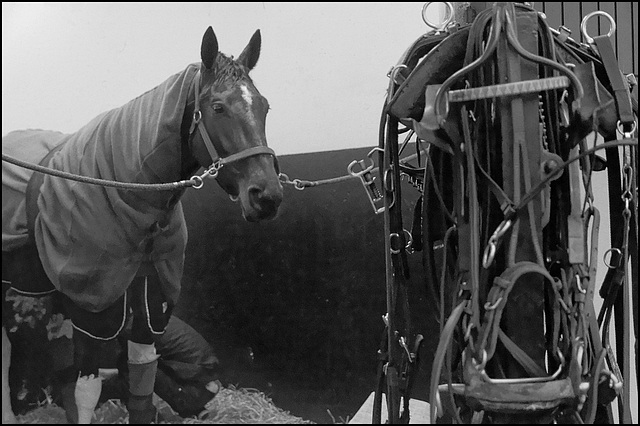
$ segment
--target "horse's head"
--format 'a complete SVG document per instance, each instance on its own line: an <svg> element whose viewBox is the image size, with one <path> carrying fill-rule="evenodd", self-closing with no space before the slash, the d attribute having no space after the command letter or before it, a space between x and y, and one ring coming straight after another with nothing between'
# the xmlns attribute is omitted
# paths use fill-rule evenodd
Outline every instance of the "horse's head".
<svg viewBox="0 0 640 426"><path fill-rule="evenodd" d="M201 50L202 65L195 83L196 99L194 117L191 127L191 152L200 165L210 170L220 185L234 201L239 199L245 219L251 222L274 218L283 197L283 189L278 176L277 161L272 150L267 147L265 131L266 114L269 108L268 102L258 91L248 74L259 58L261 39L259 30L255 32L250 41L237 60L228 57L218 51L218 43L213 30L210 26L204 34Z"/></svg>

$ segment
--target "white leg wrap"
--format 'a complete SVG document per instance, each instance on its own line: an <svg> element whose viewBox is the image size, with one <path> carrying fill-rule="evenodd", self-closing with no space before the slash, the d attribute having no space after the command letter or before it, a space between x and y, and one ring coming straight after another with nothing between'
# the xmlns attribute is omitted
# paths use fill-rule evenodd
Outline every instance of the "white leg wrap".
<svg viewBox="0 0 640 426"><path fill-rule="evenodd" d="M146 364L157 360L160 356L156 353L155 344L142 344L128 341L128 360L130 364Z"/></svg>
<svg viewBox="0 0 640 426"><path fill-rule="evenodd" d="M102 383L102 378L91 375L89 376L83 376L78 378L75 389L75 399L78 411L78 424L90 424L101 393Z"/></svg>

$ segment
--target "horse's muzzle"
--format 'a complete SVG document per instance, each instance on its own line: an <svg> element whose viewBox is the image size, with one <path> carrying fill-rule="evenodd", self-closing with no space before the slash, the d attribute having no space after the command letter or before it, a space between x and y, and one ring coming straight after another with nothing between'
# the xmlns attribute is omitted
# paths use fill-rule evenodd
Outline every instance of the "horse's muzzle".
<svg viewBox="0 0 640 426"><path fill-rule="evenodd" d="M279 183L277 187L261 188L259 186L253 185L248 188L248 194L249 204L251 208L250 211L246 212L245 217L249 222L254 222L271 219L275 217L277 213L283 197L283 192L282 187Z"/></svg>

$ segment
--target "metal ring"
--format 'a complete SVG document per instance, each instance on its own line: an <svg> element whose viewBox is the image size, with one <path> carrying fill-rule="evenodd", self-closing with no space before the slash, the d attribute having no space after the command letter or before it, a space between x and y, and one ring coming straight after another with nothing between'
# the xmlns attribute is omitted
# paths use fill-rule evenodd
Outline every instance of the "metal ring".
<svg viewBox="0 0 640 426"><path fill-rule="evenodd" d="M353 176L359 176L359 173L358 173L354 172L353 171L353 166L358 163L358 160L354 160L348 165L347 169L348 173ZM365 171L361 171L363 172L359 172L362 173Z"/></svg>
<svg viewBox="0 0 640 426"><path fill-rule="evenodd" d="M473 327L474 327L474 323L472 322L470 322L466 328L466 330L464 336L464 340L467 341L468 341L471 336L471 332Z"/></svg>
<svg viewBox="0 0 640 426"><path fill-rule="evenodd" d="M486 311L495 310L503 299L503 298L504 297L500 296L497 301L495 301L492 305L490 302L486 302L484 306L484 308Z"/></svg>
<svg viewBox="0 0 640 426"><path fill-rule="evenodd" d="M279 173L278 177L281 182L284 183L290 182L290 179L288 175L284 173Z"/></svg>
<svg viewBox="0 0 640 426"><path fill-rule="evenodd" d="M413 238L411 234L408 230L404 229L403 230L407 237L407 242L405 246L405 249L407 249L411 248L413 242Z"/></svg>
<svg viewBox="0 0 640 426"><path fill-rule="evenodd" d="M307 187L305 186L304 186L302 181L299 179L295 179L291 182L294 184L294 188L301 191L305 189Z"/></svg>
<svg viewBox="0 0 640 426"><path fill-rule="evenodd" d="M191 180L193 180L197 182L192 185L193 188L198 189L202 188L204 183L203 179L199 176L195 175L191 177Z"/></svg>
<svg viewBox="0 0 640 426"><path fill-rule="evenodd" d="M194 122L197 124L199 123L202 117L202 114L200 110L196 111L195 110L193 117Z"/></svg>
<svg viewBox="0 0 640 426"><path fill-rule="evenodd" d="M436 24L428 20L426 14L428 8L431 4L436 2L426 2L423 7L422 12L422 18L426 25L435 30L439 32L445 30L453 20L454 16L454 8L452 2L443 2L448 10L448 15L444 22Z"/></svg>
<svg viewBox="0 0 640 426"><path fill-rule="evenodd" d="M389 77L394 83L399 85L400 83L397 82L396 78L398 73L400 69L404 69L409 68L404 64L398 64L391 69L389 73Z"/></svg>
<svg viewBox="0 0 640 426"><path fill-rule="evenodd" d="M606 36L610 37L614 35L616 31L616 24L613 18L607 13L603 11L594 11L585 16L582 21L580 26L581 32L585 40L589 44L593 44L594 39L587 34L586 27L588 20L597 15L601 15L605 17L609 20L610 24L610 28L609 32Z"/></svg>
<svg viewBox="0 0 640 426"><path fill-rule="evenodd" d="M637 125L637 121L635 120L634 119L633 126L630 132L624 132L624 129L622 128L622 124L620 120L618 120L617 125L617 130L619 134L625 136L626 138L626 134L632 134L636 131Z"/></svg>
<svg viewBox="0 0 640 426"><path fill-rule="evenodd" d="M491 265L495 256L496 250L496 245L491 240L486 247L484 252L483 259L483 266L486 270Z"/></svg>
<svg viewBox="0 0 640 426"><path fill-rule="evenodd" d="M615 248L611 248L606 251L605 252L603 256L603 262L607 268L611 269L615 269L619 267L620 266L620 262L618 262L618 265L614 266L610 264L610 263L607 259L607 254L615 252L619 257L620 260L622 256L622 252L620 249L613 247ZM611 258L608 259L611 260Z"/></svg>
<svg viewBox="0 0 640 426"><path fill-rule="evenodd" d="M493 238L494 236L496 240L502 237L510 228L512 224L512 220L510 218L509 220L501 222L499 226L497 227L495 233L494 231Z"/></svg>
<svg viewBox="0 0 640 426"><path fill-rule="evenodd" d="M358 177L368 172L369 172L373 169L375 165L373 159L370 158L370 157L366 157L370 160L370 165L366 167L363 167L362 164L365 160L354 160L348 165L347 170L349 174L353 176ZM353 168L356 164L360 164L362 168L362 170L358 172L353 172Z"/></svg>
<svg viewBox="0 0 640 426"><path fill-rule="evenodd" d="M577 273L576 275L576 285L579 292L583 294L586 294L586 290L582 287L582 284L580 276Z"/></svg>
<svg viewBox="0 0 640 426"><path fill-rule="evenodd" d="M393 254L398 254L402 251L399 249L394 249L392 246L392 238L399 238L399 234L397 233L392 233L389 235L390 245L390 252Z"/></svg>

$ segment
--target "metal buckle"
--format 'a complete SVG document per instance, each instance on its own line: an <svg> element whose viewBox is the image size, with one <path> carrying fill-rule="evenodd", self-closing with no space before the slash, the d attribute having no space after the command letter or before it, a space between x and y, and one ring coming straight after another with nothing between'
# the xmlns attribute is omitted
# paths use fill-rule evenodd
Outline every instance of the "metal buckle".
<svg viewBox="0 0 640 426"><path fill-rule="evenodd" d="M375 178L371 173L374 167L374 163L370 156L375 150L372 150L368 155L369 161L369 165L366 165L365 160L354 160L348 165L347 170L349 174L360 179L373 209L375 214L379 214L385 211L384 202L384 198L380 191L375 184ZM356 165L360 167L361 171L353 171Z"/></svg>

